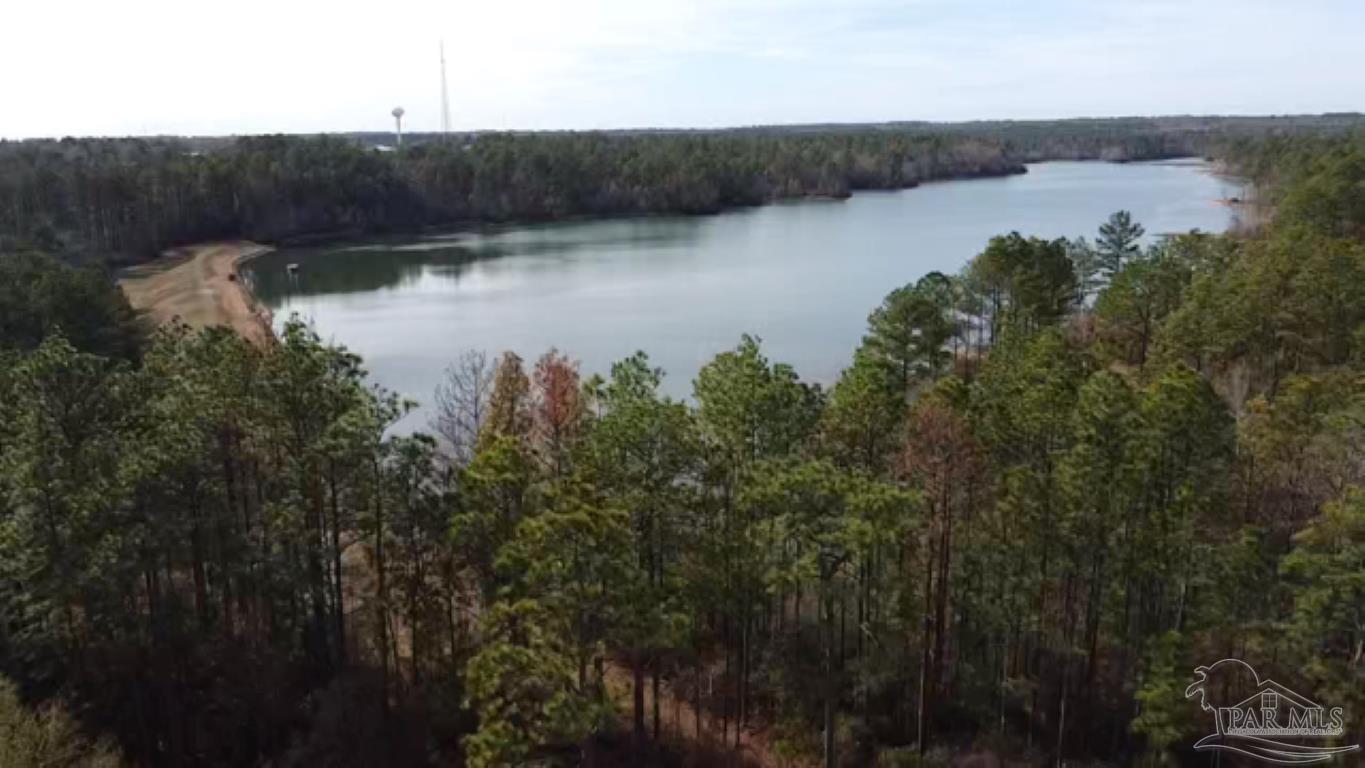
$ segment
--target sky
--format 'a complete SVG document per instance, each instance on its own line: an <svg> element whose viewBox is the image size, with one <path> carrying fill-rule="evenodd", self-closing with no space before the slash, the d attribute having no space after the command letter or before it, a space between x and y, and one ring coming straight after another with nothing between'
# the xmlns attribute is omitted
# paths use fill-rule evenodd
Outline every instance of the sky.
<svg viewBox="0 0 1365 768"><path fill-rule="evenodd" d="M595 0L306 0L7 0L0 29L0 137L175 134L301 133L392 129L391 108L404 106L406 130L437 131L441 124L439 47L444 40L452 130L710 127L760 124L1182 114L1278 114L1365 110L1365 67L1360 66L1360 31L1365 28L1365 0Z"/></svg>

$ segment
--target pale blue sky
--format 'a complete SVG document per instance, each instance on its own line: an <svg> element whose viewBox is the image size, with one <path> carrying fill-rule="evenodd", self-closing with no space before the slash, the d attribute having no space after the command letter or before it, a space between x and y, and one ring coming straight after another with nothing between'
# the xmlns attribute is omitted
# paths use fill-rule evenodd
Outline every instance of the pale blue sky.
<svg viewBox="0 0 1365 768"><path fill-rule="evenodd" d="M89 0L15 0L7 6L0 45L0 136L178 133L310 132L390 128L389 108L402 104L410 130L435 130L441 122L437 41L446 40L452 127L458 129L539 129L1218 113L1253 114L1365 110L1365 73L1360 52L1365 9L1363 0L1031 0L826 0L458 0L315 1Z"/></svg>

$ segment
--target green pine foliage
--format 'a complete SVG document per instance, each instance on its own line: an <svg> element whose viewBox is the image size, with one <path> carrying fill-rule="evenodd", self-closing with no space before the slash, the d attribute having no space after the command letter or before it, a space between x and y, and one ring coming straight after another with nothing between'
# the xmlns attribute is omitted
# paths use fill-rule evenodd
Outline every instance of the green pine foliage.
<svg viewBox="0 0 1365 768"><path fill-rule="evenodd" d="M57 702L50 702L35 710L25 707L12 683L0 677L0 757L7 768L118 768L125 763L112 746L102 741L92 741L83 734L79 724Z"/></svg>
<svg viewBox="0 0 1365 768"><path fill-rule="evenodd" d="M0 690L0 744L34 765L112 764L109 738L136 764L528 765L671 764L763 748L803 762L936 764L972 747L1028 761L1174 765L1203 726L1184 692L1193 665L1232 656L1346 710L1346 744L1365 739L1362 675L1365 513L1364 261L1355 196L1363 174L1358 139L1228 144L1225 155L1262 181L1277 216L1256 234L1174 236L1135 250L1135 222L1116 220L1098 247L1010 234L992 240L960 276L934 274L889 292L842 375L828 390L804 381L749 335L702 367L685 402L661 394L663 375L642 351L583 382L572 358L551 350L529 370L510 352L474 386L445 390L462 419L458 444L388 431L409 405L369 383L361 360L294 319L270 346L256 347L222 329L164 328L146 338L127 326L116 289L75 268L37 257L0 265L23 284L0 305L0 662L26 696ZM1101 284L1095 276L1105 248L1122 254Z"/></svg>

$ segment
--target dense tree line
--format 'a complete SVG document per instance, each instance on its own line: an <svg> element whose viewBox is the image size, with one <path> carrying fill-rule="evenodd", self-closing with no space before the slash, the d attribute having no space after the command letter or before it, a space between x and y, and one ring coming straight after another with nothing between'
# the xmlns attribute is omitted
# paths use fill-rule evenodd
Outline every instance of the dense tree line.
<svg viewBox="0 0 1365 768"><path fill-rule="evenodd" d="M840 379L827 389L807 384L748 336L699 370L686 403L660 394L661 372L641 352L585 379L572 359L552 349L535 361L470 353L456 362L439 394L435 436L386 433L406 406L367 382L360 359L291 321L275 345L259 349L222 330L126 329L128 347L87 332L61 301L18 305L4 327L21 329L0 358L0 662L30 703L62 697L90 729L114 733L130 759L147 764L599 764L712 758L759 751L825 765L933 765L967 749L988 749L1039 763L1092 759L1128 764L1176 764L1208 725L1184 694L1193 667L1231 655L1346 710L1346 744L1365 740L1362 440L1365 255L1359 194L1365 181L1365 143L1341 139L1238 143L1228 158L1266 180L1276 217L1255 235L1182 235L1143 246L1141 224L1119 211L1089 240L1044 240L1014 233L994 238L960 275L932 274L887 294ZM25 285L82 284L59 262L35 259L11 274Z"/></svg>
<svg viewBox="0 0 1365 768"><path fill-rule="evenodd" d="M1195 155L1224 157L1223 145L1231 141L1254 141L1267 136L1279 135L1294 138L1308 136L1329 138L1341 136L1360 129L1365 117L1357 113L1287 116L1188 116L1089 118L1065 120L1013 120L972 122L952 125L953 132L1001 143L1011 156L1030 161L1057 159L1128 161L1159 159Z"/></svg>
<svg viewBox="0 0 1365 768"><path fill-rule="evenodd" d="M1184 116L1085 118L1054 120L988 120L947 123L909 122L767 126L727 129L727 133L762 135L797 135L817 133L858 134L873 132L905 133L912 135L945 134L1001 144L1010 157L1029 162L1066 159L1124 161L1150 160L1199 155L1223 155L1222 146L1231 141L1252 141L1268 136L1336 138L1359 130L1365 122L1365 115L1358 113L1331 113L1319 115L1251 116ZM373 133L365 138L377 140Z"/></svg>
<svg viewBox="0 0 1365 768"><path fill-rule="evenodd" d="M0 142L0 250L36 249L67 256L122 261L149 259L168 246L218 238L247 238L272 242L303 236L350 234L456 223L554 219L578 215L704 213L801 196L845 196L858 189L902 189L926 180L1022 172L1022 162L1050 159L1136 160L1212 153L1237 138L1277 132L1290 137L1334 135L1361 123L1360 115L1281 118L1180 118L772 127L708 131L518 132L411 136L402 152L378 151L387 135L265 136L231 138L68 139Z"/></svg>
<svg viewBox="0 0 1365 768"><path fill-rule="evenodd" d="M672 213L704 213L798 196L845 196L855 189L908 187L927 179L1013 173L1023 169L996 144L974 138L891 134L772 136L711 135L655 136L567 133L559 134L488 134L415 144L399 152L381 152L342 137L244 137L199 151L189 142L175 139L75 140L0 143L0 249L28 248L146 259L168 245L212 238L241 237L270 241L301 235L401 228L472 221L538 220L580 215Z"/></svg>
<svg viewBox="0 0 1365 768"><path fill-rule="evenodd" d="M0 253L0 353L13 349L25 350L37 347L54 328L60 328L66 338L83 350L110 358L137 360L144 343L145 330L121 291L110 291L111 275L99 265L87 265L77 269L63 269L53 257L31 252L9 254Z"/></svg>

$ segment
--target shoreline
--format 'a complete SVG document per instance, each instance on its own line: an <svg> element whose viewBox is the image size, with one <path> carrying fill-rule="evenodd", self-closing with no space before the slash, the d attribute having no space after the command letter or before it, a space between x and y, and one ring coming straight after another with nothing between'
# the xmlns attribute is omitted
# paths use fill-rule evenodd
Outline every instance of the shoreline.
<svg viewBox="0 0 1365 768"><path fill-rule="evenodd" d="M1028 165L1055 161L1019 161L1004 169L953 173L931 178L919 179L895 186L850 188L845 194L797 194L772 198L758 202L723 205L702 210L647 211L629 211L598 213L585 212L543 217L496 219L457 219L393 228L369 229L353 228L289 235L277 239L270 250L285 250L294 248L325 247L338 244L375 241L391 237L402 239L432 235L494 231L597 221L672 218L704 218L761 209L766 207L814 202L841 202L865 193L898 193L938 183L1009 178L1028 174Z"/></svg>
<svg viewBox="0 0 1365 768"><path fill-rule="evenodd" d="M273 247L244 240L234 240L196 244L170 250L151 262L122 270L116 279L134 309L159 326L178 319L194 328L217 326L229 327L254 344L265 345L274 340L270 311L261 306L240 276L240 267L251 258L273 251Z"/></svg>
<svg viewBox="0 0 1365 768"><path fill-rule="evenodd" d="M178 318L191 327L228 326L255 344L262 345L275 341L272 313L257 300L241 271L248 261L281 248L322 247L396 237L418 237L496 231L515 228L612 219L712 216L775 205L841 201L866 192L903 192L922 186L951 182L996 179L1028 174L1028 165L1058 162L1052 159L1023 163L1002 173L955 174L898 187L850 190L847 196L800 195L747 206L727 207L704 213L583 214L537 221L465 221L426 225L402 232L366 233L353 231L323 232L283 239L276 245L266 245L247 240L226 240L188 245L170 249L152 261L119 271L117 281L133 308L159 326ZM1209 162L1198 155L1129 162L1164 162L1193 159ZM1226 200L1216 201L1232 208L1243 207ZM1102 160L1081 160L1069 162L1115 162Z"/></svg>
<svg viewBox="0 0 1365 768"><path fill-rule="evenodd" d="M1013 168L1000 172L961 173L920 180L900 186L856 188L843 195L815 194L792 195L757 203L723 206L713 210L699 211L598 213L580 213L543 218L494 220L488 219L465 219L376 231L353 229L319 232L282 238L265 250L248 256L243 261L273 250L328 248L343 245L383 242L390 239L405 242L411 239L436 239L469 234L495 234L511 230L605 221L702 218L754 211L762 208L813 203L840 203L861 195L896 194L938 184L1007 179L1030 174L1029 166L1059 163L1100 163L1117 165L1177 163L1188 160L1206 166L1201 172L1224 176L1230 180L1242 181L1241 177L1214 168L1219 162L1197 154L1189 154L1127 160L1108 160L1097 158L1051 158L1021 161ZM1221 198L1213 198L1214 203L1235 205Z"/></svg>
<svg viewBox="0 0 1365 768"><path fill-rule="evenodd" d="M808 203L841 202L863 194L893 194L942 183L1006 179L1029 174L1028 166L1055 163L1102 163L1118 165L1194 161L1210 166L1204 172L1219 174L1213 167L1218 163L1196 153L1146 158L1118 160L1098 158L1052 158L1021 160L1007 170L958 173L918 180L898 186L853 188L843 195L807 194L787 196L755 203L721 206L713 210L598 213L578 213L541 218L511 219L461 219L382 230L347 229L287 236L279 239L269 250L285 250L296 248L330 247L340 244L382 241L389 238L404 239L458 234L499 232L514 229L611 220L678 218L702 218L755 210L767 207ZM1241 179L1234 174L1227 173L1229 179Z"/></svg>

